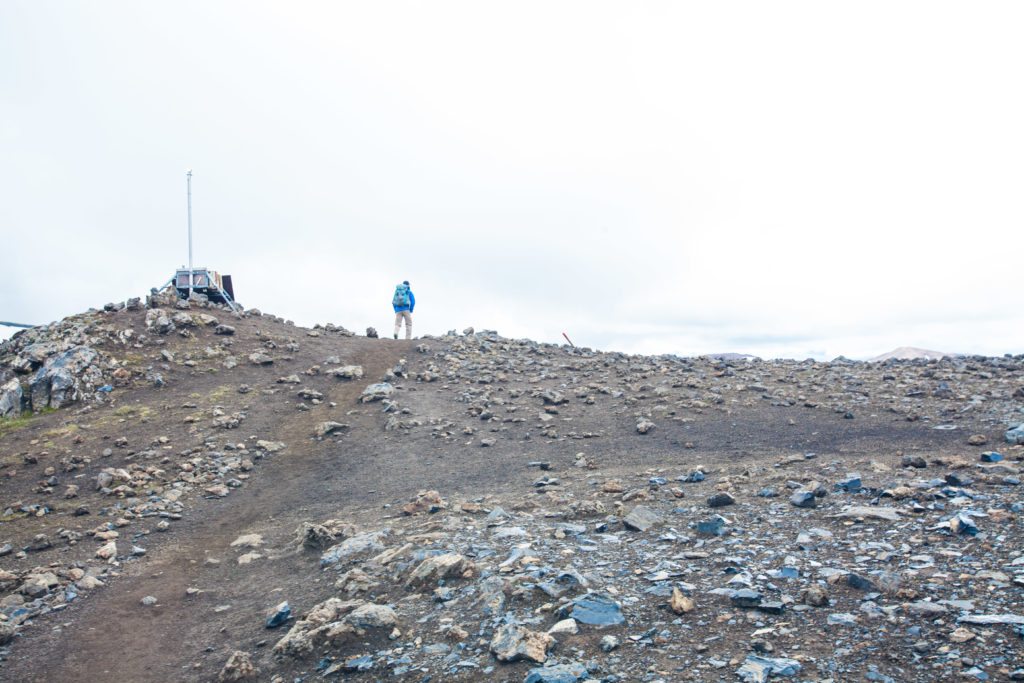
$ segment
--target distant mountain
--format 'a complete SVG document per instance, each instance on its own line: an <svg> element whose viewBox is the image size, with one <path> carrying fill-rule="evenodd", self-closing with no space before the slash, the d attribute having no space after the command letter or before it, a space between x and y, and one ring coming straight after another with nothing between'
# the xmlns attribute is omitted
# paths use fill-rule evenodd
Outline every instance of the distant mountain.
<svg viewBox="0 0 1024 683"><path fill-rule="evenodd" d="M940 359L944 357L955 355L948 353L920 348L914 347L899 347L891 351L869 359L870 362L879 362L892 359L903 360L926 359Z"/></svg>

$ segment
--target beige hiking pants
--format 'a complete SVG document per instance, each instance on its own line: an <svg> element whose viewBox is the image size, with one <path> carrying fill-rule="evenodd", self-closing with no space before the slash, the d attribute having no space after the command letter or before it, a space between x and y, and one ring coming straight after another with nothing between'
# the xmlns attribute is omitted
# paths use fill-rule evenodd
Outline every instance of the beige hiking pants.
<svg viewBox="0 0 1024 683"><path fill-rule="evenodd" d="M397 337L404 319L405 322L405 339L407 340L411 339L412 333L412 317L410 311L402 311L396 313L394 329L394 336Z"/></svg>

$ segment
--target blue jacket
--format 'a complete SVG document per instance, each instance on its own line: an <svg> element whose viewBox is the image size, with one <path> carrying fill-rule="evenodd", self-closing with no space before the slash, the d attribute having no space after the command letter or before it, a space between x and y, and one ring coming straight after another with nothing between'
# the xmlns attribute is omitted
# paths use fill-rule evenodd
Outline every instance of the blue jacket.
<svg viewBox="0 0 1024 683"><path fill-rule="evenodd" d="M409 299L409 304L404 306L393 306L394 310L396 313L405 311L409 311L411 314L414 310L415 304L415 297L410 288L408 291Z"/></svg>

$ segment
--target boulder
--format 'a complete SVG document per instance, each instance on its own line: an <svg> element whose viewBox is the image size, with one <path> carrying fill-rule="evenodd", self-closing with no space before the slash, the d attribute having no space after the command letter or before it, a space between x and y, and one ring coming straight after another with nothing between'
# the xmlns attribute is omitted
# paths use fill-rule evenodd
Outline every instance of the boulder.
<svg viewBox="0 0 1024 683"><path fill-rule="evenodd" d="M83 383L86 390L91 390L90 382L80 382L79 378L87 374L87 370L98 358L97 352L88 346L77 346L50 357L36 373L30 383L31 405L34 410L40 410L47 407L58 408L78 400L83 396Z"/></svg>
<svg viewBox="0 0 1024 683"><path fill-rule="evenodd" d="M24 394L19 381L12 378L0 387L0 418L16 417L21 413Z"/></svg>

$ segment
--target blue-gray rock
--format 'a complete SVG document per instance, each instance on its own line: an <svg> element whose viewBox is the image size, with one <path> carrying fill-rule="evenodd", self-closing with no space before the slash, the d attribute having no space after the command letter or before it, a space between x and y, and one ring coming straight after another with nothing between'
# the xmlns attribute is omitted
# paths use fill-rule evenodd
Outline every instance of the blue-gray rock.
<svg viewBox="0 0 1024 683"><path fill-rule="evenodd" d="M709 535L720 536L724 535L727 524L727 520L720 515L716 515L708 519L697 522L697 531L702 534Z"/></svg>
<svg viewBox="0 0 1024 683"><path fill-rule="evenodd" d="M735 673L745 683L766 683L771 676L783 676L787 677L796 675L802 668L800 663L795 660L786 658L770 658L754 655L748 655L743 665Z"/></svg>
<svg viewBox="0 0 1024 683"><path fill-rule="evenodd" d="M1004 456L997 452L991 451L989 452L983 452L980 456L980 460L983 462L991 462L989 463L999 462L1003 460Z"/></svg>
<svg viewBox="0 0 1024 683"><path fill-rule="evenodd" d="M625 618L618 603L609 596L602 593L587 593L573 601L568 615L580 623L595 626L607 626L625 623Z"/></svg>
<svg viewBox="0 0 1024 683"><path fill-rule="evenodd" d="M582 664L576 663L569 663L552 666L530 669L523 683L576 683L587 676L587 669Z"/></svg>
<svg viewBox="0 0 1024 683"><path fill-rule="evenodd" d="M857 590L866 591L876 590L876 586L873 581L861 575L852 572L846 575L846 582L848 586Z"/></svg>
<svg viewBox="0 0 1024 683"><path fill-rule="evenodd" d="M772 578L793 579L799 577L799 571L796 567L790 566L785 566L777 570L769 570L768 575Z"/></svg>
<svg viewBox="0 0 1024 683"><path fill-rule="evenodd" d="M738 607L749 608L757 607L761 604L763 597L761 593L752 589L741 589L734 592L730 597L731 602Z"/></svg>
<svg viewBox="0 0 1024 683"><path fill-rule="evenodd" d="M347 671L367 671L373 668L373 660L371 656L367 655L361 656L345 660L342 668Z"/></svg>
<svg viewBox="0 0 1024 683"><path fill-rule="evenodd" d="M1008 444L1024 444L1024 423L1023 423L1008 430L1005 434L1005 439Z"/></svg>
<svg viewBox="0 0 1024 683"><path fill-rule="evenodd" d="M288 602L284 601L278 605L269 613L264 626L268 629L276 628L286 623L291 617L291 609Z"/></svg>
<svg viewBox="0 0 1024 683"><path fill-rule="evenodd" d="M860 491L862 487L862 480L860 475L856 473L848 473L845 478L835 484L835 490L853 493Z"/></svg>
<svg viewBox="0 0 1024 683"><path fill-rule="evenodd" d="M816 498L813 492L804 490L800 490L793 493L790 498L790 503L799 508L812 508L816 507Z"/></svg>

